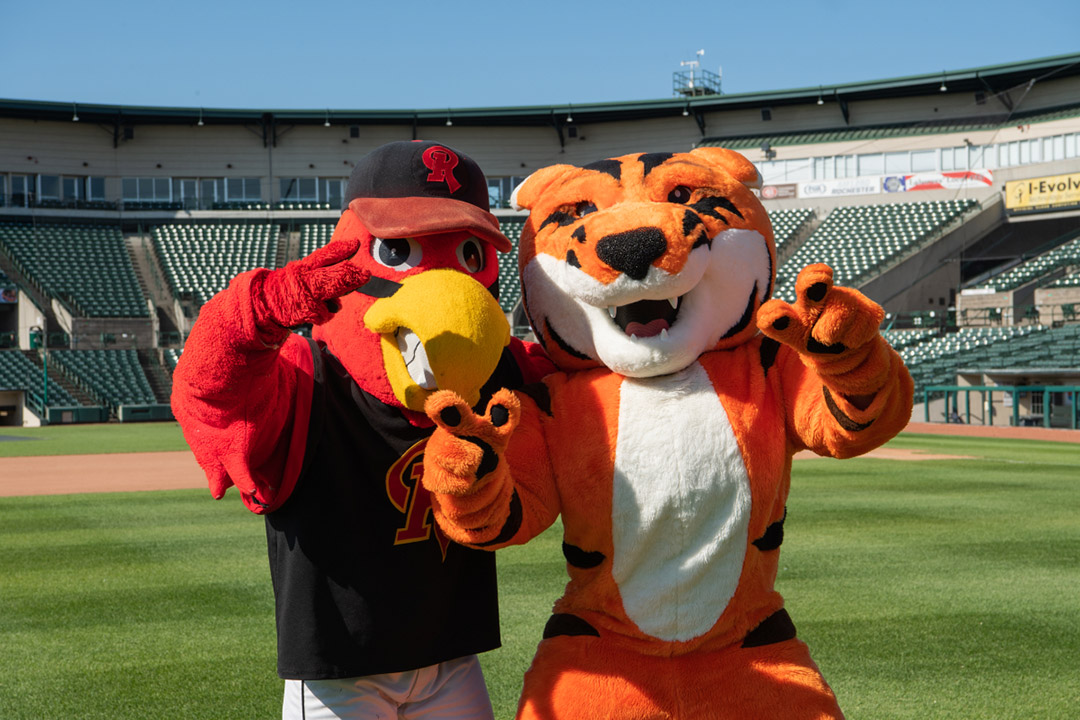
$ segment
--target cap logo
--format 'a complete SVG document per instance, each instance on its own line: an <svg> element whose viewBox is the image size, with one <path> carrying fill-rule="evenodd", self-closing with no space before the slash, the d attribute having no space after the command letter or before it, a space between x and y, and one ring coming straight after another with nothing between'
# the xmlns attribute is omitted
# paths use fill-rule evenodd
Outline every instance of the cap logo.
<svg viewBox="0 0 1080 720"><path fill-rule="evenodd" d="M452 194L462 187L460 182L456 179L452 172L459 162L458 156L450 150L440 146L434 146L427 149L423 154L422 159L425 166L431 171L427 178L427 182L445 182Z"/></svg>

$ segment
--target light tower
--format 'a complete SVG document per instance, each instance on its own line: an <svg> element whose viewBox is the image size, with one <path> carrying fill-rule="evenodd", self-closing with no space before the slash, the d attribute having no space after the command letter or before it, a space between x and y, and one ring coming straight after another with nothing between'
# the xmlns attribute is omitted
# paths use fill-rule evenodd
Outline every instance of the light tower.
<svg viewBox="0 0 1080 720"><path fill-rule="evenodd" d="M695 53L697 59L686 61L681 61L679 66L690 69L675 72L673 76L674 95L689 97L705 95L721 95L721 77L719 73L713 73L701 68L701 60L705 52L703 48Z"/></svg>

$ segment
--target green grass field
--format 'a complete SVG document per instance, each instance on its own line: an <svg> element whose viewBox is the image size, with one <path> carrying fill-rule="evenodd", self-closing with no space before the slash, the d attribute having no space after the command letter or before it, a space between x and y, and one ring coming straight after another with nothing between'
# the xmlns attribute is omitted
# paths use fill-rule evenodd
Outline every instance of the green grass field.
<svg viewBox="0 0 1080 720"><path fill-rule="evenodd" d="M1080 445L902 435L890 446L969 456L975 459L907 462L875 459L798 461L795 468L778 583L791 615L850 718L1076 718L1080 700ZM0 718L279 718L281 685L274 672L273 611L261 520L244 510L234 494L217 503L204 491L157 491L125 494L0 498ZM565 581L557 527L529 545L499 554L504 647L482 658L498 718L511 718L520 684L551 606ZM111 447L95 429L64 427L30 431L40 440L0 443L0 456L35 445L48 455L54 446ZM135 430L158 435L153 450L170 449L180 435L172 423ZM113 450L127 450L148 438L117 437Z"/></svg>

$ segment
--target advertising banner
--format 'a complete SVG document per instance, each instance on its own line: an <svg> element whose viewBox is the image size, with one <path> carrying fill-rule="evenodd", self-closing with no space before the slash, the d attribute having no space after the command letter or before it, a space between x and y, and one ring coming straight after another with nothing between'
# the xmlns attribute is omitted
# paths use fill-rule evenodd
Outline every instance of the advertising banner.
<svg viewBox="0 0 1080 720"><path fill-rule="evenodd" d="M875 176L832 180L821 180L799 183L798 192L800 198L839 197L859 195L880 194L882 190L882 182L880 177Z"/></svg>
<svg viewBox="0 0 1080 720"><path fill-rule="evenodd" d="M797 184L791 183L789 184L782 184L766 185L762 187L760 194L763 199L784 199L797 197Z"/></svg>
<svg viewBox="0 0 1080 720"><path fill-rule="evenodd" d="M930 190L953 190L962 189L989 188L993 186L993 174L991 170L983 169L976 170L920 173L898 176L885 176L883 183L885 192L904 192Z"/></svg>
<svg viewBox="0 0 1080 720"><path fill-rule="evenodd" d="M1014 213L1046 211L1080 206L1080 172L1071 174L1041 177L1007 182L1005 190L1005 205L1006 211Z"/></svg>

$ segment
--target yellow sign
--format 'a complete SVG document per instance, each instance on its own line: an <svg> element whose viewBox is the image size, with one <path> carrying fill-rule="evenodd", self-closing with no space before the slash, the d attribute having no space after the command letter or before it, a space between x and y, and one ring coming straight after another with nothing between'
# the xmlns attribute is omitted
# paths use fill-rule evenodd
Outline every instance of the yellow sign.
<svg viewBox="0 0 1080 720"><path fill-rule="evenodd" d="M1070 174L1027 179L1006 182L1005 205L1007 211L1020 212L1054 209L1080 205L1080 172Z"/></svg>

